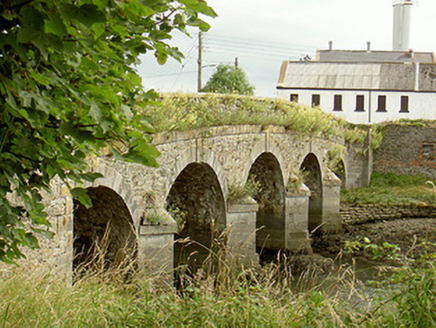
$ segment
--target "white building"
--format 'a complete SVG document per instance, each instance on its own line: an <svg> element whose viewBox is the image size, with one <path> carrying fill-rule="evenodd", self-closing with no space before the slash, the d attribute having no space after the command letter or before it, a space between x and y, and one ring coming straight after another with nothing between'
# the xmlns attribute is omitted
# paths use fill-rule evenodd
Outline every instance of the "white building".
<svg viewBox="0 0 436 328"><path fill-rule="evenodd" d="M407 51L409 42L410 11L413 4L412 0L395 0L394 5L394 32L393 45L394 51L371 51L369 42L367 50L361 51L333 50L331 42L329 49L318 51L317 61L283 61L277 86L279 97L312 106L319 106L323 111L332 113L354 123L368 124L403 119L421 119L436 120L436 64L433 53Z"/></svg>

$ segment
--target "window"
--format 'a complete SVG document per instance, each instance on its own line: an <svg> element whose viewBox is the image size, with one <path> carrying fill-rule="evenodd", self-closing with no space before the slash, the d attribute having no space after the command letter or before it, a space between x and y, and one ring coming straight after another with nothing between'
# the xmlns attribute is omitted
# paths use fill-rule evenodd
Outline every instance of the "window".
<svg viewBox="0 0 436 328"><path fill-rule="evenodd" d="M294 102L298 103L298 98L299 98L298 94L292 94L290 95L290 99L293 103Z"/></svg>
<svg viewBox="0 0 436 328"><path fill-rule="evenodd" d="M334 95L334 106L333 110L336 111L342 111L342 95Z"/></svg>
<svg viewBox="0 0 436 328"><path fill-rule="evenodd" d="M318 94L313 94L312 97L312 106L315 107L320 106L320 95Z"/></svg>
<svg viewBox="0 0 436 328"><path fill-rule="evenodd" d="M377 112L386 112L386 97L385 95L381 95L379 96L378 97L378 103Z"/></svg>
<svg viewBox="0 0 436 328"><path fill-rule="evenodd" d="M354 111L360 112L364 112L364 95L357 95L356 98L356 110Z"/></svg>
<svg viewBox="0 0 436 328"><path fill-rule="evenodd" d="M409 97L407 96L401 96L401 103L400 112L403 113L408 113L409 111Z"/></svg>

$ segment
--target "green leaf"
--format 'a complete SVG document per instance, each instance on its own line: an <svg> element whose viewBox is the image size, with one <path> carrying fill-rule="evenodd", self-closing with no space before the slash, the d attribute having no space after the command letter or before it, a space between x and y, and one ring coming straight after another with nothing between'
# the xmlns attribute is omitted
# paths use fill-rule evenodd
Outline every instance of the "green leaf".
<svg viewBox="0 0 436 328"><path fill-rule="evenodd" d="M87 189L77 187L70 190L70 191L74 199L78 200L78 201L88 209L92 207L93 206L92 201L88 194Z"/></svg>
<svg viewBox="0 0 436 328"><path fill-rule="evenodd" d="M91 4L85 4L79 7L72 4L63 4L62 10L64 17L68 20L73 20L78 21L85 25L85 26L90 27L96 23L102 23L106 22L106 14L101 10L100 10L98 6Z"/></svg>
<svg viewBox="0 0 436 328"><path fill-rule="evenodd" d="M17 35L18 42L27 43L41 37L44 30L44 15L40 12L32 7L24 6L20 13L22 16L22 26Z"/></svg>
<svg viewBox="0 0 436 328"><path fill-rule="evenodd" d="M91 28L95 34L94 37L95 40L101 37L104 32L106 27L104 23L94 23Z"/></svg>
<svg viewBox="0 0 436 328"><path fill-rule="evenodd" d="M209 27L198 14L213 16L214 12L202 1L139 0L119 1L97 0L79 0L33 1L13 0L0 3L0 47L2 66L0 85L0 103L3 109L0 113L0 260L11 263L15 259L22 257L21 246L35 248L36 238L27 230L39 234L39 225L49 225L39 191L47 189L51 179L57 176L67 184L71 181L79 185L85 181L93 181L101 176L96 173L88 173L88 156L115 141L129 145L129 151L121 154L113 148L114 158L157 167L156 157L160 154L151 143L150 133L154 133L153 124L149 117L140 118L136 112L144 105L155 101L159 96L153 91L145 92L141 99L141 79L132 66L140 62L137 56L148 51L155 51L157 61L162 65L170 57L180 60L183 56L182 52L168 44L174 31L179 30L186 33L186 26ZM71 193L88 207L92 205L85 189L75 188ZM7 197L13 188L24 207L13 207ZM29 226L23 227L22 217L30 218Z"/></svg>
<svg viewBox="0 0 436 328"><path fill-rule="evenodd" d="M63 36L67 35L67 29L63 21L59 15L57 14L51 14L45 21L45 32L47 33L51 33L62 37Z"/></svg>

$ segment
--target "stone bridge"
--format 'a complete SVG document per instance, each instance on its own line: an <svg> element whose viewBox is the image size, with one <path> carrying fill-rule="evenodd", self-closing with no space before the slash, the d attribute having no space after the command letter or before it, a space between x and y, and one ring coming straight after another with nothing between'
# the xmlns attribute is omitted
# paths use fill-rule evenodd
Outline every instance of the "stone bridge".
<svg viewBox="0 0 436 328"><path fill-rule="evenodd" d="M368 157L356 152L340 138L328 136L311 137L277 126L262 127L245 125L216 127L183 132L155 134L154 143L161 153L159 169L117 161L110 157L91 158L93 172L101 172L105 176L86 186L94 206L89 209L74 201L67 187L57 181L52 182L52 193L45 195L44 200L56 236L52 239L42 239L40 250L29 252L25 263L35 269L40 268L71 277L73 269L80 267L95 247L105 250L104 259L108 266L117 263L128 255L135 258L140 267L156 272L169 271L181 264L200 265L206 260L210 249L224 249L226 256L245 265L256 266L265 254L279 250L311 252L310 235L313 230L341 230L339 207L341 183L349 187L363 186L368 182L370 170ZM328 167L328 152L339 144L347 147L341 162L341 180Z"/></svg>

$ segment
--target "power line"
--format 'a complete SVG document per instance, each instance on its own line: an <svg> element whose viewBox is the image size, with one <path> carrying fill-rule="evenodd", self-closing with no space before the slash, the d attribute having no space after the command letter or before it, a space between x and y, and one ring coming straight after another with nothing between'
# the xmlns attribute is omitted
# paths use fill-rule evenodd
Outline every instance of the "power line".
<svg viewBox="0 0 436 328"><path fill-rule="evenodd" d="M218 37L206 35L206 42L209 41L213 44L217 44L240 48L247 47L259 49L266 49L270 50L272 49L276 49L282 52L286 51L295 52L293 51L306 52L310 52L315 50L316 48L314 47L298 45L298 46L291 45L286 43L258 41L254 41L247 39L240 39L229 37Z"/></svg>

